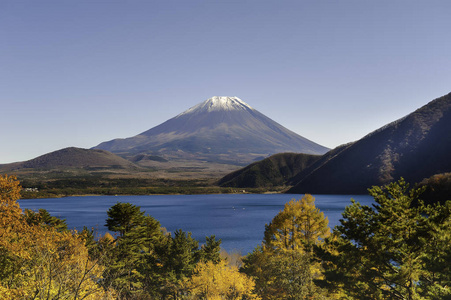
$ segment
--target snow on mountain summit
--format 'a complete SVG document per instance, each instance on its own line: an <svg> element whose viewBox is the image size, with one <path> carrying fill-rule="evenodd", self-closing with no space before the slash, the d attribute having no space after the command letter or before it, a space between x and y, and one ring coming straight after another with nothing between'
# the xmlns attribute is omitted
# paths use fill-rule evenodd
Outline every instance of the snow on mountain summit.
<svg viewBox="0 0 451 300"><path fill-rule="evenodd" d="M312 154L322 154L330 150L291 131L262 114L237 97L215 96L196 105L176 116L150 129L130 138L112 140L99 144L96 148L110 151L114 153L119 153L125 157L132 157L138 154L155 155L176 160L190 158L202 161L219 162L229 164L248 164L260 157L265 157L271 154L283 152L298 152Z"/></svg>
<svg viewBox="0 0 451 300"><path fill-rule="evenodd" d="M190 108L178 116L200 112L224 111L243 110L253 110L253 108L249 105L237 97L219 96L214 96L199 104Z"/></svg>

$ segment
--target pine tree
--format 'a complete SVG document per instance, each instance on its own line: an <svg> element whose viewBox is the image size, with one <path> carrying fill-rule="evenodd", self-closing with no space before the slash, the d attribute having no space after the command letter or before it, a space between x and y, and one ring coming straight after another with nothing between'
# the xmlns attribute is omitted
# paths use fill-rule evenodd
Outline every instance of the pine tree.
<svg viewBox="0 0 451 300"><path fill-rule="evenodd" d="M221 247L220 249L221 241L222 240L216 240L215 234L211 236L206 238L206 243L201 247L200 252L200 259L202 262L206 262L211 261L214 263L219 263L221 260L220 253Z"/></svg>
<svg viewBox="0 0 451 300"><path fill-rule="evenodd" d="M24 215L27 223L30 224L53 227L54 228L58 231L64 231L68 230L66 221L67 220L58 218L59 217L51 216L50 214L47 210L43 209L39 209L37 213L29 209L25 209L24 211Z"/></svg>
<svg viewBox="0 0 451 300"><path fill-rule="evenodd" d="M107 212L108 217L105 226L111 231L119 232L121 237L132 228L141 224L144 216L144 212L140 210L140 207L129 203L122 203L118 202L118 203L111 207Z"/></svg>
<svg viewBox="0 0 451 300"><path fill-rule="evenodd" d="M145 297L148 293L146 285L152 275L151 268L147 263L150 257L155 255L155 249L164 237L160 223L150 216L144 214L140 207L127 203L117 203L108 210L108 217L106 226L111 230L120 232L120 236L115 241L115 247L111 248L112 254L106 272L105 286L112 286L120 293L122 297ZM108 243L98 244L103 245L108 247Z"/></svg>
<svg viewBox="0 0 451 300"><path fill-rule="evenodd" d="M450 209L438 205L427 207L419 199L422 189L409 189L409 185L403 179L382 187L374 187L369 190L376 203L373 207L363 206L354 201L345 210L340 225L335 228L333 235L318 252L324 261L325 273L326 277L322 284L336 291L340 290L349 296L360 298L385 299L419 299L426 296L430 299L445 299L444 295L450 296L451 291L449 287L450 272L445 261L449 262L450 248ZM437 294L440 289L441 297L432 296Z"/></svg>

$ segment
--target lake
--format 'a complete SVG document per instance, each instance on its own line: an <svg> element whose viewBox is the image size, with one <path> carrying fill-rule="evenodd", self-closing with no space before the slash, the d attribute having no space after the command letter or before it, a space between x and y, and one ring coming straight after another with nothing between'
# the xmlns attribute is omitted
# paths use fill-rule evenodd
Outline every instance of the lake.
<svg viewBox="0 0 451 300"><path fill-rule="evenodd" d="M217 194L213 195L161 195L139 196L92 196L57 198L41 199L24 199L19 201L21 208L28 208L36 211L40 208L44 208L52 215L65 219L70 229L81 230L85 225L89 228L94 227L101 235L108 231L104 225L107 217L107 210L118 202L128 202L141 207L141 209L159 221L163 227L172 232L178 229L192 232L192 236L202 244L207 236L213 235L222 240L222 248L228 251L239 251L243 254L250 252L262 242L265 227L279 211L283 209L285 203L294 198L301 199L301 195L277 194ZM348 195L315 195L315 204L328 218L330 228L338 225L345 207L351 204L351 197L365 206L374 202L372 197L365 195L352 196Z"/></svg>

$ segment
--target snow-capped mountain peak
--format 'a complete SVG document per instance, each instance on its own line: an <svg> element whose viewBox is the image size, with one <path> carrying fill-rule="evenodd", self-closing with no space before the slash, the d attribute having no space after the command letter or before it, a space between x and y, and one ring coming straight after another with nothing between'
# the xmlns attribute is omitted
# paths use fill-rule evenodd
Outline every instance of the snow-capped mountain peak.
<svg viewBox="0 0 451 300"><path fill-rule="evenodd" d="M192 107L179 115L180 116L200 112L226 111L243 110L253 110L253 108L249 105L237 97L219 96L215 96L210 98L203 102L197 105Z"/></svg>
<svg viewBox="0 0 451 300"><path fill-rule="evenodd" d="M164 122L159 125L130 138L113 140L102 143L94 148L107 150L116 153L120 153L125 157L131 157L139 154L163 156L176 160L189 158L201 161L217 162L229 164L245 164L250 163L256 159L275 153L286 152L298 152L312 154L323 154L329 150L289 130L257 111L237 97L215 96L196 105L175 117Z"/></svg>

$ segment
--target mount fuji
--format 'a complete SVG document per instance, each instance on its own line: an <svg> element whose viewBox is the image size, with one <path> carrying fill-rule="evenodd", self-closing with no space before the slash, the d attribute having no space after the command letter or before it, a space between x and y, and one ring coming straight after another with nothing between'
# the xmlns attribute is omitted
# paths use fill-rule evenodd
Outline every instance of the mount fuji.
<svg viewBox="0 0 451 300"><path fill-rule="evenodd" d="M325 154L329 149L311 141L287 129L256 110L237 97L220 97L216 96L196 105L163 123L157 126L132 137L104 142L93 148L110 151L141 165L149 165L149 161L156 162L160 165L170 161L201 161L232 165L245 165L257 159L281 152L293 152L311 154Z"/></svg>

